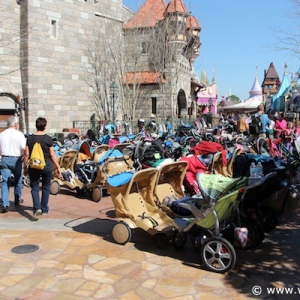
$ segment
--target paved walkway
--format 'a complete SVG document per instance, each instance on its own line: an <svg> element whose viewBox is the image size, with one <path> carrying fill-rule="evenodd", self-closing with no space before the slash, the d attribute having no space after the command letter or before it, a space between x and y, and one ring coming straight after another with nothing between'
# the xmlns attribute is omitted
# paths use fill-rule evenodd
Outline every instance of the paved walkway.
<svg viewBox="0 0 300 300"><path fill-rule="evenodd" d="M178 299L182 300L199 299L299 299L300 291L296 290L300 285L300 235L299 214L285 215L280 218L280 224L277 229L267 236L263 244L257 249L247 251L237 250L237 264L228 274L217 274L206 271L201 267L200 258L192 249L190 243L181 251L174 250L170 244L161 249L157 248L158 239L140 230L135 231L131 241L124 246L113 243L111 235L111 228L115 222L113 206L110 197L105 197L98 203L85 199L76 198L75 194L68 190L62 190L58 196L50 196L50 215L40 217L39 221L33 221L31 211L31 199L30 190L25 187L23 191L24 204L16 208L12 204L10 213L0 214L0 300L41 300L53 299L57 300L96 299ZM279 290L267 293L267 288L294 288L294 290ZM260 286L263 292L257 296L252 293L260 293ZM21 245L21 253L15 253ZM26 254L26 250L36 250Z"/></svg>

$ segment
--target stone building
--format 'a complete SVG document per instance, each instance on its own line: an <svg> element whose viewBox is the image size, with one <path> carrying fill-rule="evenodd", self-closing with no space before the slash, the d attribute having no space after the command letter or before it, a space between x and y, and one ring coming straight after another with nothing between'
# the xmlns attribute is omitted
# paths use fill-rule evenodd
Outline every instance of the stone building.
<svg viewBox="0 0 300 300"><path fill-rule="evenodd" d="M39 116L45 116L48 121L48 132L59 132L64 128L73 127L75 121L88 121L95 112L98 117L99 102L94 102L95 95L105 95L105 100L109 106L104 109L104 117L111 117L111 99L109 93L109 84L115 79L122 90L116 102L116 114L121 117L124 112L124 103L133 101L130 97L133 89L132 82L126 81L131 70L127 68L124 77L119 71L109 72L104 82L105 88L99 86L97 91L97 81L91 80L87 73L87 67L91 65L91 58L87 53L88 44L98 39L97 33L101 33L104 37L101 43L114 44L118 40L118 47L122 49L132 41L127 33L135 22L134 14L122 4L122 0L18 0L14 1L0 0L0 19L3 25L0 34L0 57L1 61L0 72L1 79L0 90L0 127L3 127L3 122L8 115L18 111L21 123L21 129L26 133L35 131L35 119ZM187 114L188 99L191 89L191 78L190 74L192 63L199 53L200 39L199 40L200 27L195 19L189 15L181 0L171 0L167 6L163 0L156 1L146 0L144 6L149 11L143 11L149 15L153 12L153 17L160 16L159 22L170 22L175 29L178 22L183 25L181 33L175 32L170 42L177 43L176 83L172 83L172 97L161 91L167 89L165 84L170 84L172 76L168 76L167 72L161 73L159 79L150 76L149 82L141 80L139 88L143 91L143 97L137 97L136 110L136 117L163 111L174 117ZM143 62L139 67L140 75L144 72L155 74L154 69L149 68L148 61L145 56ZM122 40L111 34L107 28L114 28ZM159 11L153 10L152 4L156 6ZM142 48L146 43L140 43ZM175 69L169 69L169 74ZM128 89L122 89L127 85ZM103 53L102 58L107 54Z"/></svg>
<svg viewBox="0 0 300 300"><path fill-rule="evenodd" d="M144 4L134 16L125 24L124 29L125 45L132 45L132 40L137 40L138 44L133 47L141 47L140 63L137 68L136 65L132 64L132 70L126 78L126 82L131 86L131 93L134 89L134 85L139 85L139 90L142 94L139 95L139 104L136 108L137 116L143 116L153 114L160 118L164 119L167 117L176 118L185 117L196 113L196 109L192 106L191 96L193 88L191 85L197 85L191 79L193 63L199 54L200 45L200 33L201 29L197 19L189 14L182 0L172 0L167 4L162 0L146 0ZM129 99L135 96L129 93Z"/></svg>

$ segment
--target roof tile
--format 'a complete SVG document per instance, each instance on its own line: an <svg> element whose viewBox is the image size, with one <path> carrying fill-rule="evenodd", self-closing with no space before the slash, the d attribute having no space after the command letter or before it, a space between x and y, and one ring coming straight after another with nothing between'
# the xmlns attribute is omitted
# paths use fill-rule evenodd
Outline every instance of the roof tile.
<svg viewBox="0 0 300 300"><path fill-rule="evenodd" d="M188 14L188 12L185 6L185 5L182 0L171 0L167 6L166 11L166 13L172 13L177 12L184 13Z"/></svg>
<svg viewBox="0 0 300 300"><path fill-rule="evenodd" d="M200 27L198 20L193 16L188 16L187 19L187 26L186 26L188 29L193 28L197 29L201 29L201 25Z"/></svg>
<svg viewBox="0 0 300 300"><path fill-rule="evenodd" d="M124 29L142 28L155 26L157 22L163 19L164 19L164 13L166 8L166 4L164 0L146 0L146 1L136 14L134 15L132 19L131 19L125 24Z"/></svg>
<svg viewBox="0 0 300 300"><path fill-rule="evenodd" d="M126 74L125 82L128 84L135 84L133 83L140 84L156 84L160 82L161 82L161 73L157 72L143 71L145 72L137 72L135 73L131 72Z"/></svg>

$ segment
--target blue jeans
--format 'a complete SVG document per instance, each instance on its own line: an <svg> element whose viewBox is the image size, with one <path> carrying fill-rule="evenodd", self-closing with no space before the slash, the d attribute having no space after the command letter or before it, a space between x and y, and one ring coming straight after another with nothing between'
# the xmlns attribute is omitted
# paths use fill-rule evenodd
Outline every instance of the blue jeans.
<svg viewBox="0 0 300 300"><path fill-rule="evenodd" d="M2 156L1 162L2 166L1 172L3 181L2 184L1 194L2 200L2 206L9 207L10 205L9 197L9 193L10 183L11 183L10 178L13 173L14 177L14 185L15 183L14 192L14 201L18 203L21 199L22 189L22 159L17 157L12 157Z"/></svg>
<svg viewBox="0 0 300 300"><path fill-rule="evenodd" d="M52 175L52 164L51 160L47 160L45 168L42 170L35 169L31 168L29 168L28 172L30 179L31 193L33 201L33 213L40 209L45 213L49 211L48 203L49 199L50 191L50 186ZM42 183L42 192L41 199L39 194L40 188L40 180Z"/></svg>

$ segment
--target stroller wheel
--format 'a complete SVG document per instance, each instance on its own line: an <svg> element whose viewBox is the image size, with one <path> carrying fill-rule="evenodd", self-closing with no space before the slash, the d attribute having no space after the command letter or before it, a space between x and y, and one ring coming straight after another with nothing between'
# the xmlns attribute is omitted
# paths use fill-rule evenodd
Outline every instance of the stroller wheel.
<svg viewBox="0 0 300 300"><path fill-rule="evenodd" d="M201 255L203 262L207 268L211 271L218 273L223 273L228 271L234 267L236 260L236 253L232 245L226 240L222 238L218 237L213 237L204 240L201 251Z"/></svg>
<svg viewBox="0 0 300 300"><path fill-rule="evenodd" d="M273 208L269 207L260 207L261 219L261 223L265 231L265 232L269 232L275 229L277 225L278 221L278 217L276 212Z"/></svg>
<svg viewBox="0 0 300 300"><path fill-rule="evenodd" d="M23 178L23 184L28 187L30 187L30 179L28 175L24 175Z"/></svg>
<svg viewBox="0 0 300 300"><path fill-rule="evenodd" d="M124 245L125 244L129 241L130 241L132 234L131 230L128 225L124 222L119 222L113 226L112 230L112 234L113 238L116 243Z"/></svg>
<svg viewBox="0 0 300 300"><path fill-rule="evenodd" d="M243 249L247 250L259 246L263 241L265 236L263 227L260 223L255 220L249 219L245 219L241 220L241 227L246 227L248 230L248 239L246 245Z"/></svg>
<svg viewBox="0 0 300 300"><path fill-rule="evenodd" d="M174 233L172 240L172 241L174 248L178 250L183 248L185 246L187 239L187 233L183 232L179 232L178 230L175 230Z"/></svg>
<svg viewBox="0 0 300 300"><path fill-rule="evenodd" d="M103 195L102 190L102 188L101 188L98 186L94 188L92 192L92 197L93 201L98 202L100 201Z"/></svg>
<svg viewBox="0 0 300 300"><path fill-rule="evenodd" d="M60 184L56 181L52 181L50 185L50 193L53 195L57 195L60 191Z"/></svg>

